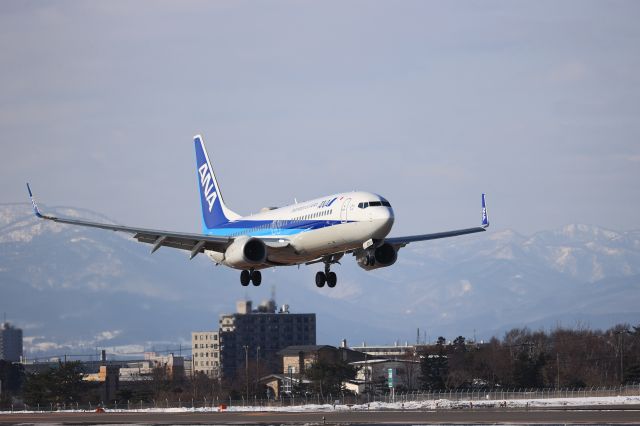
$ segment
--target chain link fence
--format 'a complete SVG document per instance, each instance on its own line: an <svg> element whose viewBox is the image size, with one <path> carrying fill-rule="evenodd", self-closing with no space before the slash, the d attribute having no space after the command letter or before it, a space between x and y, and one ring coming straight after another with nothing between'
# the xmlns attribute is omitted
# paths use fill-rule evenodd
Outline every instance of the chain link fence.
<svg viewBox="0 0 640 426"><path fill-rule="evenodd" d="M358 395L346 394L319 396L284 396L278 399L243 398L239 400L215 398L209 399L171 400L167 399L147 401L113 401L108 403L101 401L85 404L74 403L42 404L31 405L25 404L14 404L10 411L31 411L46 412L76 410L80 411L111 410L189 409L202 410L232 407L254 407L258 410L269 407L294 407L306 405L344 405L348 406L378 402L387 403L401 403L444 400L455 401L473 401L492 400L499 401L545 399L564 399L597 397L640 396L640 383L613 387L526 389L458 390L398 392L381 395Z"/></svg>

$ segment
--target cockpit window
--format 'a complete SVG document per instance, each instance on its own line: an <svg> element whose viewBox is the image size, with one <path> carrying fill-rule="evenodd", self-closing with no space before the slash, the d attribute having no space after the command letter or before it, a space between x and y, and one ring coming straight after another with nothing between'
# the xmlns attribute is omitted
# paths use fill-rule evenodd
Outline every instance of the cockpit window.
<svg viewBox="0 0 640 426"><path fill-rule="evenodd" d="M385 200L381 200L383 201L376 201L362 202L358 204L358 208L365 209L369 207L375 207L380 206L391 207L390 203Z"/></svg>

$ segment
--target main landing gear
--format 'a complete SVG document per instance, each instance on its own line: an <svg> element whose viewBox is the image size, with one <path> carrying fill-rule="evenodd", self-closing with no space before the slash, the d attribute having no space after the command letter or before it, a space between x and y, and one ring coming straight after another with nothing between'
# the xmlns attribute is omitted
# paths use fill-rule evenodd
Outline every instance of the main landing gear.
<svg viewBox="0 0 640 426"><path fill-rule="evenodd" d="M315 282L317 287L323 287L326 283L328 287L332 288L336 286L337 282L337 276L335 272L330 272L330 266L331 262L325 262L325 272L320 271L316 273Z"/></svg>
<svg viewBox="0 0 640 426"><path fill-rule="evenodd" d="M240 281L242 286L248 286L251 281L254 286L260 286L262 278L260 271L252 270L243 270L240 275Z"/></svg>

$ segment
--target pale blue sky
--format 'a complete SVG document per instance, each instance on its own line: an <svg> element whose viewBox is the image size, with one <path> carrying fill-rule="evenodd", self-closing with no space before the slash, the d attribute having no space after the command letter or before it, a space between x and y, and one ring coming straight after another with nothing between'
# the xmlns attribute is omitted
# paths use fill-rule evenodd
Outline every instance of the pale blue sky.
<svg viewBox="0 0 640 426"><path fill-rule="evenodd" d="M188 231L200 230L192 135L202 132L228 204L240 213L341 191L360 189L381 193L393 203L397 218L393 234L421 233L474 225L480 222L479 193L488 192L493 226L528 233L572 223L589 223L622 230L640 228L640 3L631 1L435 2L418 1L280 2L54 2L2 1L0 11L0 202L26 201L25 180L30 180L41 203L90 208L125 224Z"/></svg>

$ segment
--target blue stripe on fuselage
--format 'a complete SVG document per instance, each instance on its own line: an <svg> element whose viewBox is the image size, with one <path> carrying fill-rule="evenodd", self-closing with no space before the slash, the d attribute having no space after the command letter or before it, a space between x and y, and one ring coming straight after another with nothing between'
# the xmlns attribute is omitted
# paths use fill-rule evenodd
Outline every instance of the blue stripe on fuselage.
<svg viewBox="0 0 640 426"><path fill-rule="evenodd" d="M306 220L302 221L286 220L240 220L226 223L206 231L206 235L225 236L231 237L244 235L249 236L295 235L300 233L323 228L340 224L345 222L333 220Z"/></svg>

